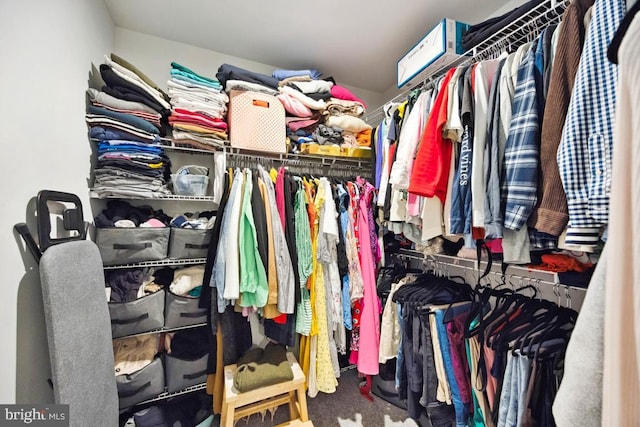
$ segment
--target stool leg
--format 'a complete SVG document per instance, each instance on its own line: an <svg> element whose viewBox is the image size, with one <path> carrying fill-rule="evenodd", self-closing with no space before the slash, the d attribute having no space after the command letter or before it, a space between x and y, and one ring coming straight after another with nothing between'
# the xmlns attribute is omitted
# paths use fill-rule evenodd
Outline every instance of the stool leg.
<svg viewBox="0 0 640 427"><path fill-rule="evenodd" d="M299 416L301 421L304 422L308 421L308 415L306 397L304 384L297 389L297 395L300 415Z"/></svg>
<svg viewBox="0 0 640 427"><path fill-rule="evenodd" d="M220 427L234 427L234 422L235 408L232 403L227 403L225 402L223 403L221 420Z"/></svg>
<svg viewBox="0 0 640 427"><path fill-rule="evenodd" d="M296 392L295 390L291 390L290 392L289 390L289 406L290 420L294 420L298 418L298 412L296 396Z"/></svg>

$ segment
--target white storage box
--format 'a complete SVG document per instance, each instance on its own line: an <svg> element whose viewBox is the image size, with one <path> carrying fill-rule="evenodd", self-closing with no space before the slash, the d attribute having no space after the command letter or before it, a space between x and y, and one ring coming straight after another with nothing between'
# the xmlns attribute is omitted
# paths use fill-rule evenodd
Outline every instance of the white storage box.
<svg viewBox="0 0 640 427"><path fill-rule="evenodd" d="M399 88L403 86L411 80L420 80L425 78L430 74L460 58L464 51L462 44L462 34L470 25L445 18L441 20L439 24L425 35L422 39L397 62L397 87Z"/></svg>
<svg viewBox="0 0 640 427"><path fill-rule="evenodd" d="M285 111L283 105L276 97L258 92L230 90L228 118L230 130L230 146L255 151L282 153L286 153L286 134Z"/></svg>

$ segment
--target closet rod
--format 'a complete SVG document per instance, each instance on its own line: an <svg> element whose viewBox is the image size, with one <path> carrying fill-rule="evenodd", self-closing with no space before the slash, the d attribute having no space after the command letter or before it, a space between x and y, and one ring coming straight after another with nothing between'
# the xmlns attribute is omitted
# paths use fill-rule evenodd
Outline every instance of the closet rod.
<svg viewBox="0 0 640 427"><path fill-rule="evenodd" d="M317 169L330 168L331 170L352 171L362 171L362 168L351 164L342 164L338 163L334 164L330 164L305 160L289 159L281 159L265 158L259 159L254 156L244 155L239 155L227 158L227 164L232 166L249 167L260 164L264 167L274 167L279 166L301 168Z"/></svg>
<svg viewBox="0 0 640 427"><path fill-rule="evenodd" d="M512 273L507 272L504 276L501 271L492 269L489 273L483 280L488 281L489 286L493 288L500 286L508 286L514 289L521 288L525 286L533 286L536 290L537 297L542 297L559 305L563 305L570 308L575 307L579 309L582 304L586 292L586 288L573 286L520 274ZM476 281L478 274L482 273L484 266L479 270L474 267L458 264L454 264L436 260L430 256L423 257L401 253L397 253L393 255L401 258L421 261L424 266L429 270L433 271L437 275L443 277L449 276L449 268L468 271L474 276L472 281ZM545 285L541 289L540 285Z"/></svg>
<svg viewBox="0 0 640 427"><path fill-rule="evenodd" d="M460 268L466 269L472 271L484 271L487 261L481 261L479 266L477 260L457 257L439 254L428 255L424 255L419 252L411 250L400 250L400 252L393 254L399 257L417 260L427 263L437 264L441 266ZM546 284L564 286L583 292L587 292L585 288L561 284L556 273L544 270L539 270L530 267L515 265L509 265L505 277L511 277L522 278L526 280L539 281ZM501 263L493 261L491 273L498 276L502 276Z"/></svg>
<svg viewBox="0 0 640 427"><path fill-rule="evenodd" d="M364 168L371 168L371 158L327 156L317 156L301 154L287 153L283 154L279 153L261 152L257 152L230 147L225 147L222 151L225 155L228 161L235 158L250 159L255 163L259 161L263 161L279 162L284 164L290 162L302 162L299 164L320 165L334 167L347 167L363 169Z"/></svg>
<svg viewBox="0 0 640 427"><path fill-rule="evenodd" d="M552 23L544 22L544 18L558 22L569 0L545 0L499 31L490 36L452 61L444 64L413 86L404 90L382 105L365 115L364 120L371 125L375 125L384 118L384 112L389 104L402 102L412 92L433 83L450 68L474 63L484 59L488 52L498 49L503 49L506 45L512 52L519 47L518 43L522 41L521 33L518 39L514 40L509 39L530 25L534 26L531 36L535 38L545 28Z"/></svg>

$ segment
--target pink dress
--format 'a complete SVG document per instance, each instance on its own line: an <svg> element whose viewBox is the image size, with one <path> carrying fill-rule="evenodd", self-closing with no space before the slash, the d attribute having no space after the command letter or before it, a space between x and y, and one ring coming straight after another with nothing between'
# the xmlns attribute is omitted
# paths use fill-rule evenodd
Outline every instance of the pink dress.
<svg viewBox="0 0 640 427"><path fill-rule="evenodd" d="M359 372L366 375L377 375L379 371L379 360L378 362L380 331L380 307L376 290L375 262L373 256L368 219L373 187L368 183L364 183L365 189L363 197L360 197L358 208L358 219L361 254L361 267L364 285L364 296L362 300L362 310L360 326L359 348L357 366Z"/></svg>

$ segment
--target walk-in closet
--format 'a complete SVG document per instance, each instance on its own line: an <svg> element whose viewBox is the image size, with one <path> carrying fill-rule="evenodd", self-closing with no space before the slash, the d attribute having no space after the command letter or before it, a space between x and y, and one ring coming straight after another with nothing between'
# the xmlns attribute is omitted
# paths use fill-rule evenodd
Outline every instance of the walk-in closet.
<svg viewBox="0 0 640 427"><path fill-rule="evenodd" d="M4 379L0 384L0 425L135 427L288 427L631 427L640 425L640 286L638 238L638 128L640 23L635 0L510 0L387 3L358 1L305 4L148 0L30 1L0 3L3 66L0 72L6 157L1 236L8 291L1 300Z"/></svg>

